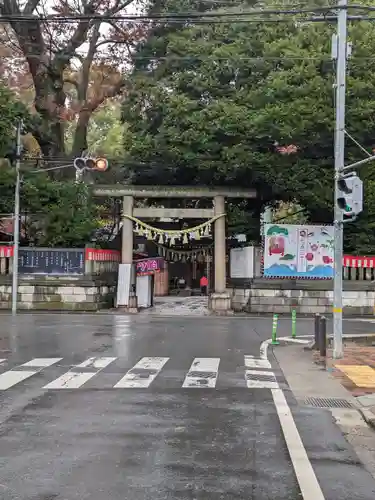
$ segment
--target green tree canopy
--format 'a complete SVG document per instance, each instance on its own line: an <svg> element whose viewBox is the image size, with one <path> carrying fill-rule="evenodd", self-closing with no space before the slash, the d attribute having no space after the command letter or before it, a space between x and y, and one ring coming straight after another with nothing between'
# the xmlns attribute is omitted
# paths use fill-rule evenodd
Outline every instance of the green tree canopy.
<svg viewBox="0 0 375 500"><path fill-rule="evenodd" d="M86 185L82 183L77 184L72 181L57 181L50 178L45 173L32 174L25 171L23 175L20 205L21 205L22 223L24 225L27 243L37 246L63 247L82 247L89 241L93 231L99 226L99 222L94 204ZM0 167L0 183L2 196L0 198L0 214L12 214L14 205L14 196L15 174L14 169L8 167Z"/></svg>
<svg viewBox="0 0 375 500"><path fill-rule="evenodd" d="M332 220L333 182L334 94L334 64L331 60L331 35L335 28L328 23L304 23L290 17L285 23L212 23L175 27L157 26L146 41L139 45L128 97L124 103L123 114L128 126L125 143L128 162L140 162L148 166L148 177L140 166L136 172L136 180L162 183L238 185L257 188L259 195L255 209L257 215L265 202L292 201L305 207L312 222L329 224ZM347 101L347 129L366 149L374 146L375 93L373 75L375 67L372 48L375 44L375 28L373 23L357 22L349 27L349 36L353 43L353 54L348 64ZM194 10L195 2L179 2L163 3L161 8L172 12ZM347 140L347 162L362 158L363 154L355 144ZM282 148L294 144L298 151L293 154L282 154ZM362 216L361 229L370 225L368 209ZM375 167L369 166L360 172L366 179L371 177ZM352 232L359 230L360 224L346 229L349 247ZM375 251L374 232L369 235ZM366 180L366 192L370 188Z"/></svg>
<svg viewBox="0 0 375 500"><path fill-rule="evenodd" d="M27 124L29 120L29 115L26 108L7 87L1 84L0 85L0 158L2 158L10 152L10 150L14 144L16 132L15 132L17 125L19 119L23 119Z"/></svg>

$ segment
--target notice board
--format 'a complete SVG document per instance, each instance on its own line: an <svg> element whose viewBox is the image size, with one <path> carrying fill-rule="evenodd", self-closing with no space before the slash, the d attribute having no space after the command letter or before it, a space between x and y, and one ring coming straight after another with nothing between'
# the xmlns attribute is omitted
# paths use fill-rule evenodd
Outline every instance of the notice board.
<svg viewBox="0 0 375 500"><path fill-rule="evenodd" d="M85 266L84 249L59 249L37 248L19 248L19 254L18 265L20 274L62 275L83 275Z"/></svg>

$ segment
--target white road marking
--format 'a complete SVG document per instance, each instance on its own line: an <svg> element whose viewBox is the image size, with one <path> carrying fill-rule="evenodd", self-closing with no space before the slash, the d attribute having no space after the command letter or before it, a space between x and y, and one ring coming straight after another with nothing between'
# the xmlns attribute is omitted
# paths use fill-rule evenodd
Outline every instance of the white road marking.
<svg viewBox="0 0 375 500"><path fill-rule="evenodd" d="M0 359L0 364L3 364L6 360L7 359Z"/></svg>
<svg viewBox="0 0 375 500"><path fill-rule="evenodd" d="M125 374L116 384L113 388L148 388L170 358L165 357L144 357Z"/></svg>
<svg viewBox="0 0 375 500"><path fill-rule="evenodd" d="M15 385L38 373L37 371L19 371L15 370L13 371L11 370L0 374L0 390L6 390Z"/></svg>
<svg viewBox="0 0 375 500"><path fill-rule="evenodd" d="M371 318L352 318L354 319L349 318L345 318L346 321L358 322L362 322L375 323L375 319Z"/></svg>
<svg viewBox="0 0 375 500"><path fill-rule="evenodd" d="M115 360L117 357L92 357L79 364L74 367L74 371L70 370L64 374L43 387L43 389L75 389L79 388ZM83 368L91 368L94 370L81 372L75 371Z"/></svg>
<svg viewBox="0 0 375 500"><path fill-rule="evenodd" d="M252 356L245 355L244 357L245 361L245 367L248 368L258 368L269 369L271 368L271 364L268 360L262 359L257 359Z"/></svg>
<svg viewBox="0 0 375 500"><path fill-rule="evenodd" d="M276 409L292 463L300 488L303 500L325 500L324 496L314 471L309 460L305 449L295 423L290 409L285 398L283 391L280 389L272 389L271 391Z"/></svg>
<svg viewBox="0 0 375 500"><path fill-rule="evenodd" d="M75 372L69 371L64 374L50 383L44 386L43 389L76 389L80 387L99 372Z"/></svg>
<svg viewBox="0 0 375 500"><path fill-rule="evenodd" d="M114 357L93 357L86 360L77 366L76 368L92 368L101 370L108 366L110 364L118 358Z"/></svg>
<svg viewBox="0 0 375 500"><path fill-rule="evenodd" d="M266 371L252 370L245 370L245 378L248 388L257 388L278 389L279 385L273 372ZM263 377L272 378L272 380L260 380L256 378L260 376Z"/></svg>
<svg viewBox="0 0 375 500"><path fill-rule="evenodd" d="M260 358L266 360L268 360L268 346L271 341L270 339L269 339L262 342L260 348Z"/></svg>
<svg viewBox="0 0 375 500"><path fill-rule="evenodd" d="M215 388L218 375L218 370L220 362L220 358L195 358L183 383L182 388Z"/></svg>
<svg viewBox="0 0 375 500"><path fill-rule="evenodd" d="M28 362L21 365L23 367L30 367L43 368L51 366L62 360L64 358L34 358Z"/></svg>
<svg viewBox="0 0 375 500"><path fill-rule="evenodd" d="M303 344L307 344L311 341L302 339L294 338L287 338L288 343L289 342ZM285 338L280 338L280 340L285 340Z"/></svg>
<svg viewBox="0 0 375 500"><path fill-rule="evenodd" d="M51 366L59 361L64 358L35 358L30 361L19 366L16 368L25 367L35 367L35 369L31 371L21 370L16 369L7 371L1 374L0 375L0 390L6 390L38 373L47 367Z"/></svg>

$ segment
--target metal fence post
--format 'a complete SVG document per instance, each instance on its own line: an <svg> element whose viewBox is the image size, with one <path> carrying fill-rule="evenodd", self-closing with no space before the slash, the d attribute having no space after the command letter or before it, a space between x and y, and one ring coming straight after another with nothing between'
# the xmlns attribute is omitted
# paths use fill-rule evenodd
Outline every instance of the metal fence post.
<svg viewBox="0 0 375 500"><path fill-rule="evenodd" d="M313 349L315 350L319 350L319 346L320 338L319 333L320 329L320 325L321 317L319 313L317 313L315 314L314 323L314 344Z"/></svg>
<svg viewBox="0 0 375 500"><path fill-rule="evenodd" d="M323 315L320 320L319 337L320 338L319 345L320 356L322 357L326 357L326 346L327 342L326 333L326 319Z"/></svg>

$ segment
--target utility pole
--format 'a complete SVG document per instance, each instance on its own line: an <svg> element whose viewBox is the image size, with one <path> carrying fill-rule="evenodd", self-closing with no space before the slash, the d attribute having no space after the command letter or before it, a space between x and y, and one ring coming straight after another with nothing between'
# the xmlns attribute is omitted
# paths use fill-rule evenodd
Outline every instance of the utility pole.
<svg viewBox="0 0 375 500"><path fill-rule="evenodd" d="M338 5L342 8L338 11L337 34L337 55L336 78L336 107L335 111L336 115L335 132L335 159L334 163L335 169L334 227L334 285L333 308L333 358L338 359L343 357L342 328L342 302L343 286L342 271L343 249L343 214L336 202L339 195L338 186L338 180L340 176L340 171L344 168L345 150L345 102L346 80L347 40L347 0L339 0Z"/></svg>
<svg viewBox="0 0 375 500"><path fill-rule="evenodd" d="M19 244L20 216L20 175L21 143L21 137L22 121L20 120L17 127L16 150L16 175L15 198L14 214L13 235L13 263L12 286L12 315L16 315L17 311L18 279L18 266Z"/></svg>

